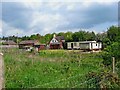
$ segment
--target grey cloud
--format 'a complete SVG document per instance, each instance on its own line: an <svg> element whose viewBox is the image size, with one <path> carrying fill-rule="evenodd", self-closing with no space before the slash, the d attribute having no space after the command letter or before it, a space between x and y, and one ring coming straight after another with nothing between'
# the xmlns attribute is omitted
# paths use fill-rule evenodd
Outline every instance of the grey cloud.
<svg viewBox="0 0 120 90"><path fill-rule="evenodd" d="M52 14L54 16L56 13L60 15L65 18L65 21L63 20L63 24L61 24L62 22L60 21L57 28L53 28L53 30L51 32L53 31L56 32L65 30L79 29L81 28L86 29L92 28L96 26L96 24L98 28L99 27L98 31L100 29L99 24L103 24L107 22L111 23L119 21L118 20L118 8L117 3L113 3L109 5L96 3L94 2L88 7L84 7L81 3L81 2L78 3L77 1L75 4L75 8L72 10L68 10L66 4L61 5L61 7L59 9L55 10L53 8L49 8L47 5L47 3L43 3L37 10L35 9L27 8L23 5L19 3L11 2L7 3L3 3L2 12L2 20L8 24L9 25L16 28L20 28L21 29L25 31L23 32L29 32L29 30L33 30L33 32L38 33L42 33L45 31L41 31L46 27L44 27L47 22L46 23L42 23L42 21L38 22L36 25L31 28L29 28L30 24L33 22L32 18L32 14L38 10L39 13L50 14ZM64 22L69 22L68 24L64 23ZM71 5L71 3L67 4L70 5ZM53 23L55 22L50 22ZM103 26L105 27L104 24Z"/></svg>
<svg viewBox="0 0 120 90"><path fill-rule="evenodd" d="M2 6L2 17L3 15L2 20L4 21L10 25L17 28L21 28L24 29L22 28L26 29L28 26L30 22L30 18L29 17L32 12L28 9L22 7L22 5L18 3L14 2L8 2L10 3L6 2L8 3L3 3Z"/></svg>

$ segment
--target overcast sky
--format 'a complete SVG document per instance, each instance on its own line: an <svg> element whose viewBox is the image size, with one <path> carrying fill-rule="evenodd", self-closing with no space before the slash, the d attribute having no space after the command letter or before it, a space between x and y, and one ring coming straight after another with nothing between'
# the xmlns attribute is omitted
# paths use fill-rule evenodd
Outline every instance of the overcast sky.
<svg viewBox="0 0 120 90"><path fill-rule="evenodd" d="M90 0L88 3L88 0L83 1L81 0L68 0L64 1L56 0L47 1L49 0L41 1L37 2L39 1L34 0L34 2L31 0L25 0L20 2L17 0L3 0L0 4L0 14L1 12L0 19L0 33L2 33L0 36L4 36L17 35L21 36L35 34L40 33L38 34L44 35L48 33L52 33L54 32L59 33L57 32L62 32L73 31L71 32L79 31L80 29L88 31L93 31L97 33L105 31L111 26L113 25L117 25L118 23L118 0L107 0L109 1L101 0Z"/></svg>

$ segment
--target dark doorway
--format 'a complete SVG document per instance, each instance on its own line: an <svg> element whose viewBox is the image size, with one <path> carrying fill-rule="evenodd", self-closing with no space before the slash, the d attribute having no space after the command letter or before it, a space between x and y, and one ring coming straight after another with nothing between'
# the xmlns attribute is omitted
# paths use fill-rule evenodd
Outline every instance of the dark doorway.
<svg viewBox="0 0 120 90"><path fill-rule="evenodd" d="M93 49L93 46L91 42L91 49Z"/></svg>
<svg viewBox="0 0 120 90"><path fill-rule="evenodd" d="M71 47L73 50L73 43L71 43Z"/></svg>

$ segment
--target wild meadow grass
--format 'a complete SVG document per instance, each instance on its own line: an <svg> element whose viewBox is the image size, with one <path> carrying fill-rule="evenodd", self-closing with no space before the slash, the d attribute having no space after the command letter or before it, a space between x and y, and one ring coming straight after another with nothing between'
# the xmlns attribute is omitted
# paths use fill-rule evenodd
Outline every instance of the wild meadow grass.
<svg viewBox="0 0 120 90"><path fill-rule="evenodd" d="M99 56L98 58L99 53L81 53L80 51L76 51L70 50L72 51L66 50L41 50L40 52L36 53L32 53L16 49L12 49L4 52L5 70L5 87L8 88L42 88L46 87L50 88L50 87L54 88L58 88L75 87L73 86L79 87L86 87L86 84L79 85L79 84L84 82L86 80L86 76L84 76L90 72L99 72L100 69L103 69L101 64L102 60Z"/></svg>

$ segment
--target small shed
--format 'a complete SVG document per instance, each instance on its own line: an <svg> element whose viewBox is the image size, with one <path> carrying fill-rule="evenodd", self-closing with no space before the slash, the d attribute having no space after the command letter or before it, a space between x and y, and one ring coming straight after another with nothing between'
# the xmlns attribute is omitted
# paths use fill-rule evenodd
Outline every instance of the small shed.
<svg viewBox="0 0 120 90"><path fill-rule="evenodd" d="M18 48L18 47L17 43L11 40L7 41L2 42L2 47L5 48Z"/></svg>
<svg viewBox="0 0 120 90"><path fill-rule="evenodd" d="M102 43L101 42L91 41L82 41L78 42L67 42L67 49L75 49L88 50L98 50L102 49Z"/></svg>
<svg viewBox="0 0 120 90"><path fill-rule="evenodd" d="M24 40L26 41L21 41L19 44L19 48L22 49L24 49L26 47L34 47L38 45L39 45L39 41L37 40Z"/></svg>
<svg viewBox="0 0 120 90"><path fill-rule="evenodd" d="M26 41L21 41L19 44L19 49L24 49L28 51L33 50L31 49L36 49L34 50L38 51L38 47L40 44L38 40L24 40Z"/></svg>

